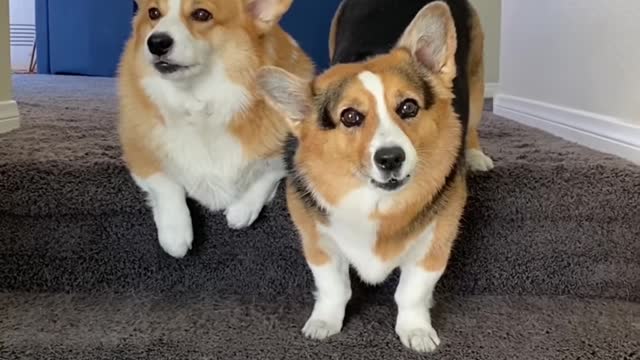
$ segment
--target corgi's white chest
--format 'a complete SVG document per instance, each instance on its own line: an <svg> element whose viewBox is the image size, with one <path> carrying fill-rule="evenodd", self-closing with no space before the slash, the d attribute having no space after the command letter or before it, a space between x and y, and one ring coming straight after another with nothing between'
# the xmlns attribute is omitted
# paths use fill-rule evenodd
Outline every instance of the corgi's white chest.
<svg viewBox="0 0 640 360"><path fill-rule="evenodd" d="M163 154L164 170L172 177L184 186L188 194L212 209L217 209L226 207L240 194L244 192L252 180L253 166L245 158L241 144L222 127L211 127L188 124L180 127L168 127L159 129L157 138L160 139Z"/></svg>
<svg viewBox="0 0 640 360"><path fill-rule="evenodd" d="M410 244L400 256L384 261L376 251L376 246L378 235L378 223L369 219L365 214L369 213L376 207L379 202L374 190L368 189L360 189L351 194L341 203L339 208L333 208L327 225L318 224L318 228L322 236L322 246L331 252L335 252L345 257L365 282L372 284L382 283L394 269L405 264L419 261L427 253L433 238L435 224L430 224L417 239Z"/></svg>
<svg viewBox="0 0 640 360"><path fill-rule="evenodd" d="M322 236L323 246L345 257L356 270L360 277L366 282L372 284L377 284L385 280L397 265L391 262L384 262L375 252L375 247L377 236L377 224L369 221L355 222L346 222L332 217L328 226L324 225L318 225Z"/></svg>
<svg viewBox="0 0 640 360"><path fill-rule="evenodd" d="M227 206L255 180L255 174L259 173L260 162L248 162L239 140L228 131L228 126L234 115L244 110L251 101L244 88L229 81L221 69L214 69L202 78L193 79L193 83L177 83L157 77L153 77L143 80L144 89L163 115L163 125L157 126L151 137L162 158L165 172L184 186L188 194L208 207L214 209L220 209Z"/></svg>

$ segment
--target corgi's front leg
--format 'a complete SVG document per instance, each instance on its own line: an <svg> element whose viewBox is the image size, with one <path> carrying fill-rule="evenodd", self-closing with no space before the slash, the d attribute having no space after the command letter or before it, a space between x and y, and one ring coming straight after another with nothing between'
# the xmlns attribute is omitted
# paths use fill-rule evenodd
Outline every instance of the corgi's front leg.
<svg viewBox="0 0 640 360"><path fill-rule="evenodd" d="M304 336L313 339L322 340L340 332L342 328L347 304L351 297L352 293L349 274L349 264L346 258L336 249L329 252L325 245L332 243L331 239L321 237L317 224L318 218L317 209L312 209L301 199L298 191L289 183L287 187L287 203L289 212L301 238L306 261L310 268L314 279L316 289L314 306L311 315L302 329Z"/></svg>
<svg viewBox="0 0 640 360"><path fill-rule="evenodd" d="M151 206L155 223L157 228L159 242L164 251L173 257L180 258L184 257L191 248L193 239L193 231L190 213L186 201L186 196L185 189L179 184L167 176L161 173L157 173L153 175L145 178L133 176L138 186L144 190L148 195L149 205Z"/></svg>
<svg viewBox="0 0 640 360"><path fill-rule="evenodd" d="M351 297L351 288L349 274L349 264L343 257L336 255L327 258L326 262L316 265L309 263L314 279L316 287L314 308L310 317L304 326L302 332L306 337L314 339L321 340L340 332L342 328L347 304Z"/></svg>
<svg viewBox="0 0 640 360"><path fill-rule="evenodd" d="M427 271L421 266L415 264L411 264L402 267L400 280L394 297L398 307L398 315L396 325L396 332L405 346L419 352L433 352L440 343L436 330L432 327L430 313L430 309L434 289L443 272L444 271Z"/></svg>

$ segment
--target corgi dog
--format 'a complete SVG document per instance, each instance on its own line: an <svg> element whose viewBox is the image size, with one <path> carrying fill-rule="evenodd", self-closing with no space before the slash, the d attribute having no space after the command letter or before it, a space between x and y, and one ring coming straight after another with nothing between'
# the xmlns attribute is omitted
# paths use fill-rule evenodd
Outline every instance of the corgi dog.
<svg viewBox="0 0 640 360"><path fill-rule="evenodd" d="M176 258L184 257L191 247L193 239L192 221L186 200L187 195L212 210L224 210L228 224L231 228L243 228L253 223L263 207L274 195L278 184L286 174L281 152L288 133L287 121L257 94L255 78L259 68L268 65L281 67L303 78L312 78L315 66L298 45L278 24L294 0L136 0L139 10L133 22L133 33L122 56L119 72L120 119L119 130L124 160L137 185L148 195L160 245L166 253Z"/></svg>
<svg viewBox="0 0 640 360"><path fill-rule="evenodd" d="M419 352L433 351L441 341L431 323L430 308L435 286L446 268L467 198L465 155L466 122L454 103L457 98L467 99L455 79L466 74L460 69L469 65L475 38L469 35L479 32L476 16L467 1L456 1L456 9L441 1L428 1L407 22L396 43L386 52L336 65L310 81L277 67L265 67L259 71L258 84L268 101L288 118L292 134L286 148L288 209L302 240L304 255L313 275L317 290L313 310L302 331L309 338L324 339L341 331L346 307L352 293L349 272L350 265L367 284L380 284L398 267L402 274L394 297L398 310L395 331L404 345ZM399 2L389 0L387 9L403 8ZM366 8L370 2L376 4L379 0L357 1ZM342 11L347 11L351 0L342 5ZM377 23L379 29L385 29L384 23ZM393 10L386 16L394 17Z"/></svg>
<svg viewBox="0 0 640 360"><path fill-rule="evenodd" d="M361 61L369 57L387 52L396 44L397 40L420 9L434 0L405 0L401 1L385 0L345 0L340 5L332 22L329 43L329 50L332 64ZM470 46L460 48L456 56L458 67L458 75L454 82L454 106L465 126L466 136L466 164L471 171L487 171L494 168L493 160L482 151L478 131L478 127L481 121L484 105L485 88L484 67L484 32L477 12L467 0L447 0L456 21L457 27L461 30L458 35L459 39Z"/></svg>

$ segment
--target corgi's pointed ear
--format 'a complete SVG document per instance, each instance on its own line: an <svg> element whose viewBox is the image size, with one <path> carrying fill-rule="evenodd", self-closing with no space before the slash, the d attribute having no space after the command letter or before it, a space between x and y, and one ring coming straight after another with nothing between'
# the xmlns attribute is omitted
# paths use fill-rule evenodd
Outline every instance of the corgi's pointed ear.
<svg viewBox="0 0 640 360"><path fill-rule="evenodd" d="M294 131L302 121L311 115L312 109L312 102L311 81L300 78L280 68L268 66L260 69L257 76L257 82L259 91L268 103L288 118L288 119Z"/></svg>
<svg viewBox="0 0 640 360"><path fill-rule="evenodd" d="M249 14L253 19L259 31L266 32L270 30L274 25L278 23L284 14L288 11L294 0L247 0L247 10Z"/></svg>
<svg viewBox="0 0 640 360"><path fill-rule="evenodd" d="M457 48L457 37L455 23L449 7L447 4L441 1L436 1L427 5L419 12L403 34L397 46L409 49L416 60L430 71L441 75L451 81L456 75L456 69L455 56Z"/></svg>

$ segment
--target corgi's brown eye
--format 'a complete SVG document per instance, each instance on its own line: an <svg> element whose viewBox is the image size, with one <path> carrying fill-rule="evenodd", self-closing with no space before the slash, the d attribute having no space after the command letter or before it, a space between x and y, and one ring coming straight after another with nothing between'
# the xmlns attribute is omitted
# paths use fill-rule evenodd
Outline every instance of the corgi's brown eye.
<svg viewBox="0 0 640 360"><path fill-rule="evenodd" d="M396 113L403 119L408 119L415 118L419 111L419 106L416 100L412 99L407 99L400 103L400 104L396 110Z"/></svg>
<svg viewBox="0 0 640 360"><path fill-rule="evenodd" d="M204 9L196 9L191 15L192 19L199 22L206 22L212 19L213 15L208 11Z"/></svg>
<svg viewBox="0 0 640 360"><path fill-rule="evenodd" d="M152 20L157 20L161 18L162 16L162 14L159 9L154 7L155 8L150 8L148 11L149 18Z"/></svg>
<svg viewBox="0 0 640 360"><path fill-rule="evenodd" d="M359 126L363 123L365 116L358 111L352 108L346 108L341 114L341 121L345 126L349 128Z"/></svg>

